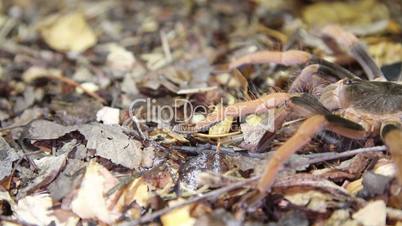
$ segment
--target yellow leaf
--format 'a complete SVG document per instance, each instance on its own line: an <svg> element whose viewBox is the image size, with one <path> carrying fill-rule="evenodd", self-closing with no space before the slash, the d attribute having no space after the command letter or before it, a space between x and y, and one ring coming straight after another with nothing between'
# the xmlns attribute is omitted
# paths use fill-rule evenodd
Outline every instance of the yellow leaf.
<svg viewBox="0 0 402 226"><path fill-rule="evenodd" d="M370 54L373 58L377 65L381 66L398 62L402 60L402 45L401 43L385 41L378 41L380 42L370 45L369 44L368 50Z"/></svg>
<svg viewBox="0 0 402 226"><path fill-rule="evenodd" d="M350 194L355 195L360 191L363 189L362 180L363 179L359 179L357 180L356 180L350 183L346 186L346 189Z"/></svg>
<svg viewBox="0 0 402 226"><path fill-rule="evenodd" d="M118 184L118 180L104 167L92 159L87 167L79 189L76 195L71 202L71 210L80 217L84 219L95 218L106 223L112 223L119 218L121 214L115 206L113 201L115 197L116 193L110 196L106 196L106 193L111 189Z"/></svg>
<svg viewBox="0 0 402 226"><path fill-rule="evenodd" d="M316 3L309 6L304 9L302 15L303 19L309 26L313 27L317 27L322 26L327 24L356 25L365 25L370 24L376 21L388 19L389 13L385 5L373 0L364 0L360 1L321 1Z"/></svg>
<svg viewBox="0 0 402 226"><path fill-rule="evenodd" d="M81 52L93 46L97 42L95 34L89 26L85 20L84 16L80 13L75 12L65 15L54 15L47 18L42 22L40 23L39 27L40 33L45 42L52 48L59 51L72 51Z"/></svg>
<svg viewBox="0 0 402 226"><path fill-rule="evenodd" d="M191 207L192 206L188 205L181 208L179 208L168 213L162 216L161 219L163 226L193 226L196 220L190 216L190 209ZM177 201L175 202L170 202L169 204L171 205L175 203L177 203Z"/></svg>
<svg viewBox="0 0 402 226"><path fill-rule="evenodd" d="M328 207L327 204L332 199L330 195L317 191L308 191L304 192L301 192L293 193L285 195L286 199L290 201L292 203L296 205L304 206L309 209L312 210L319 212L325 212Z"/></svg>
<svg viewBox="0 0 402 226"><path fill-rule="evenodd" d="M145 207L150 197L150 195L148 191L148 186L142 178L137 178L130 183L127 188L123 193L118 201L122 201L121 206L126 206L134 201L136 201L136 203L142 207Z"/></svg>
<svg viewBox="0 0 402 226"><path fill-rule="evenodd" d="M233 117L231 116L226 116L224 120L213 126L209 129L209 135L218 135L227 134L230 130L232 125L233 119Z"/></svg>
<svg viewBox="0 0 402 226"><path fill-rule="evenodd" d="M374 173L381 175L390 177L394 177L396 174L396 167L393 163L389 162L385 162L380 159L378 163L374 166ZM358 179L349 183L346 187L346 189L350 194L355 195L360 191L363 189L363 183L362 185L363 179L361 178L359 179Z"/></svg>
<svg viewBox="0 0 402 226"><path fill-rule="evenodd" d="M377 200L375 201L369 202L366 206L362 208L355 213L354 213L352 217L364 226L381 226L386 225L386 206L384 201L382 200Z"/></svg>
<svg viewBox="0 0 402 226"><path fill-rule="evenodd" d="M246 117L246 123L251 126L256 126L261 124L262 120L263 119L259 116L254 114L252 114Z"/></svg>

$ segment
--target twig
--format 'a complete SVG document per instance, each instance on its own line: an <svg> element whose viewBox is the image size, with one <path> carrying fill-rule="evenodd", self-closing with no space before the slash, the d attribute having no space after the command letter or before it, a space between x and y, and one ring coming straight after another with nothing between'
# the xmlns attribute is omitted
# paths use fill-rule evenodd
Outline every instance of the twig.
<svg viewBox="0 0 402 226"><path fill-rule="evenodd" d="M176 209L205 199L212 199L221 195L226 192L239 188L256 181L260 178L257 176L234 183L222 188L214 190L196 197L194 197L182 202L163 209L154 212L150 214L146 215L142 217L137 220L130 222L129 223L133 225L136 225L144 223L149 222L169 212Z"/></svg>
<svg viewBox="0 0 402 226"><path fill-rule="evenodd" d="M350 150L340 153L322 153L318 154L306 155L303 157L310 158L307 163L310 164L318 163L320 162L332 160L342 158L353 156L361 153L372 152L381 152L387 150L387 147L384 145L380 146L377 146L365 148L361 148L352 150ZM318 155L320 157L314 157Z"/></svg>
<svg viewBox="0 0 402 226"><path fill-rule="evenodd" d="M176 149L180 151L185 152L192 154L196 154L212 152L217 149L217 145L208 144L208 143L206 144L200 144L195 147L191 146L172 146L173 149ZM220 149L220 153L226 154L229 155L236 155L236 156L240 155L253 158L264 159L267 157L267 153L252 153L245 150L236 150L232 148L228 147L222 147L221 145Z"/></svg>
<svg viewBox="0 0 402 226"><path fill-rule="evenodd" d="M231 136L241 134L241 131L234 131L236 132L231 132L223 134L219 134L211 135L209 134L197 133L193 135L203 138L215 138L219 139L219 138Z"/></svg>
<svg viewBox="0 0 402 226"><path fill-rule="evenodd" d="M160 35L161 39L162 47L164 54L168 62L171 62L173 59L170 48L167 36L165 32L164 31L160 31Z"/></svg>

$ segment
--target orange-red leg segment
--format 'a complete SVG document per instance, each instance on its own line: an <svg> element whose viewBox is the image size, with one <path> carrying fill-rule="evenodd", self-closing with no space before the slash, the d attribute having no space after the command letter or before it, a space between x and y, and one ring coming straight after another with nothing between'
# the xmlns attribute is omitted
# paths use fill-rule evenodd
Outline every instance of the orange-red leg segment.
<svg viewBox="0 0 402 226"><path fill-rule="evenodd" d="M392 124L387 124L382 127L382 138L384 142L387 146L391 154L393 160L398 168L398 174L397 176L399 183L402 183L402 134L402 130L399 126Z"/></svg>
<svg viewBox="0 0 402 226"><path fill-rule="evenodd" d="M328 121L326 115L315 115L303 122L294 135L277 150L269 160L260 180L257 184L257 189L262 193L268 191L271 187L279 171L283 165L290 157L294 153L308 143L309 143L313 136L320 131L324 129L327 129L342 135L352 138L361 138L366 136L366 132L361 129L349 129L339 125L339 124ZM344 121L346 122L353 123L346 120Z"/></svg>
<svg viewBox="0 0 402 226"><path fill-rule="evenodd" d="M218 122L223 120L226 116L241 117L251 114L256 113L262 113L266 112L271 109L282 105L292 97L287 93L273 93L251 101L247 101L236 103L220 109L216 112L210 114L203 120L197 123L195 127L193 132L197 131L201 131Z"/></svg>
<svg viewBox="0 0 402 226"><path fill-rule="evenodd" d="M233 61L229 64L229 69L233 69L246 64L259 64L272 63L279 64L287 66L301 64L308 62L311 58L311 54L303 51L295 50L290 50L282 52L278 51L261 51L249 54L239 58Z"/></svg>

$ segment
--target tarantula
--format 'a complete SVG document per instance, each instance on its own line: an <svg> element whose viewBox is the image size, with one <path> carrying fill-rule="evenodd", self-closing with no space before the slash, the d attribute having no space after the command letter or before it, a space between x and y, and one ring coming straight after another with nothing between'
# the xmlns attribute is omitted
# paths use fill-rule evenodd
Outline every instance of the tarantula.
<svg viewBox="0 0 402 226"><path fill-rule="evenodd" d="M381 71L369 55L360 41L352 34L335 25L328 25L322 31L322 36L330 39L340 46L345 47L349 53L362 67L369 80L364 80L338 65L317 58L306 52L295 50L291 50L283 52L269 51L261 51L244 56L232 62L228 68L233 69L245 64L275 63L287 66L299 64L307 65L292 84L288 93L283 92L273 93L251 101L236 103L207 116L205 120L197 123L193 129L197 131L204 130L221 120L226 116L242 116L253 113L261 113L273 108L283 108L286 116L289 113L296 113L307 118L300 126L292 137L276 150L275 154L268 160L265 170L257 184L258 191L263 194L269 191L280 169L290 156L309 142L315 134L323 130L328 130L352 139L362 139L372 135L379 135L387 146L398 168L402 167L402 131L401 127L402 117L402 84L395 82L387 81ZM317 93L318 98L302 93L296 92L300 86L311 82L312 75L330 75L337 78L337 82L321 87ZM286 117L279 117L280 121L275 121L275 127L279 129ZM402 174L399 169L398 182L402 183Z"/></svg>

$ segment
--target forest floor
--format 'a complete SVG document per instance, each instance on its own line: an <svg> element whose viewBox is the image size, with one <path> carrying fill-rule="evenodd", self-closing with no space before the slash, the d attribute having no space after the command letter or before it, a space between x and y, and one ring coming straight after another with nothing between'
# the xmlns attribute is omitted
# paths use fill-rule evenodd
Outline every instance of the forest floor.
<svg viewBox="0 0 402 226"><path fill-rule="evenodd" d="M292 110L283 118L288 102L259 112L258 101L266 95L276 93L295 95L305 93L318 100L325 86L337 83L337 78L315 74L299 87L291 88L301 71L309 65L308 60L294 65L285 63L291 59L281 55L273 62L249 58L246 64L235 60L262 50L278 51L299 50L343 68L360 78L370 77L350 49L323 36L323 27L336 25L355 36L387 79L396 80L402 73L402 3L395 0L378 1L372 0L353 1L239 0L89 1L3 0L0 5L0 219L4 225L228 225L361 225L365 226L402 225L402 214L397 175L400 170L393 160L399 156L391 154L377 132L364 139L351 139L326 130L311 134L311 140L278 166L279 173L262 174L268 161L292 136L307 117ZM223 108L243 105L248 107L246 113L234 113L205 124ZM263 193L255 187L261 176L276 179Z"/></svg>

